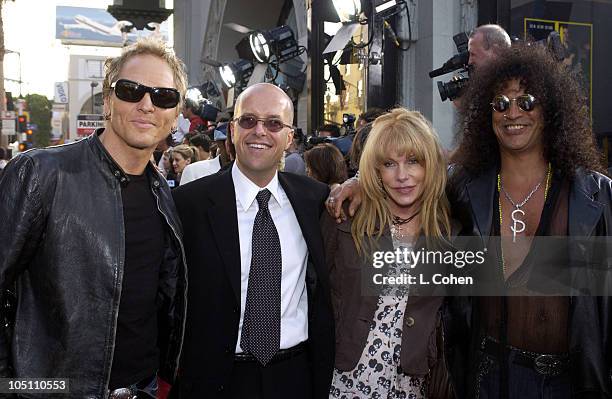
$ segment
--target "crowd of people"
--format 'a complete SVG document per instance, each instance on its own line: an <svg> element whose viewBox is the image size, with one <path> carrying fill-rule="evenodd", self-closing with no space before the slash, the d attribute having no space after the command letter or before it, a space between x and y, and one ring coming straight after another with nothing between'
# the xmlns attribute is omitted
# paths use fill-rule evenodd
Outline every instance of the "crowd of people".
<svg viewBox="0 0 612 399"><path fill-rule="evenodd" d="M448 156L431 124L420 112L400 107L388 110L371 109L360 116L356 133L340 137L336 126L321 126L319 135L337 138L305 150L294 124L293 102L281 88L268 83L253 84L240 93L229 118L209 124L194 113L193 104L185 103L186 79L183 64L162 42L143 38L106 62L103 88L105 127L77 143L25 152L8 162L0 182L0 378L69 378L69 390L57 396L120 399L153 397L241 399L404 398L612 398L612 253L609 242L592 254L584 244L545 254L534 242L536 236L608 238L612 224L612 186L595 145L586 101L576 79L542 47L511 42L501 27L487 25L476 30L470 37L470 64L477 65L457 106L460 117L456 149ZM391 280L428 267L443 268L441 260L431 265L394 256L424 251L464 252L462 237L486 246L483 256L487 279L504 287L494 296L466 295L389 283L371 287L371 271ZM531 278L542 266L543 255L553 256L559 275L579 264L595 267L599 289L577 295L560 294L545 296L534 294ZM476 267L460 267L457 272L470 277ZM572 270L588 281L589 268ZM179 116L190 125L181 133Z"/></svg>

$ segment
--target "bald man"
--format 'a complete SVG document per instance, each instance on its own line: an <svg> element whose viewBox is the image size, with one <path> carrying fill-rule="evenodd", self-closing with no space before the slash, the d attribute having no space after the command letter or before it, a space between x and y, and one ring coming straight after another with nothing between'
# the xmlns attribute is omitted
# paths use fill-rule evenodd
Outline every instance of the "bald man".
<svg viewBox="0 0 612 399"><path fill-rule="evenodd" d="M468 43L469 59L468 64L475 70L488 64L493 60L505 49L511 47L511 40L507 32L501 26L494 24L486 24L475 28L470 35Z"/></svg>
<svg viewBox="0 0 612 399"><path fill-rule="evenodd" d="M326 186L306 177L277 171L277 166L293 139L293 104L284 92L276 86L264 83L250 86L238 98L235 105L235 117L228 126L236 151L236 161L230 168L178 188L173 194L184 227L186 257L190 268L189 282L191 286L179 390L180 398L327 398L333 366L334 328L327 273L325 269L323 244L318 222L328 190Z"/></svg>

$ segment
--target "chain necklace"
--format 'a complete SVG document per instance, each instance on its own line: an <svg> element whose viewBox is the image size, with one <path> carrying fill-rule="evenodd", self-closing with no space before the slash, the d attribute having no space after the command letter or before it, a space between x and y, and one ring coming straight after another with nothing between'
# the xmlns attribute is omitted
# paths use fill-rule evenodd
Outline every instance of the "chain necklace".
<svg viewBox="0 0 612 399"><path fill-rule="evenodd" d="M420 210L407 218L402 218L396 215L392 215L392 219L391 232L396 239L400 241L404 238L402 230L402 226L409 223L411 221L419 214Z"/></svg>
<svg viewBox="0 0 612 399"><path fill-rule="evenodd" d="M414 213L414 214L407 218L402 218L398 216L394 215L392 217L392 224L396 226L398 226L406 224L413 220L419 213L421 211L418 211Z"/></svg>
<svg viewBox="0 0 612 399"><path fill-rule="evenodd" d="M525 213L521 208L531 199L534 194L540 187L542 183L546 180L546 187L548 187L551 171L551 165L549 162L546 175L529 193L523 200L523 201L517 204L510 196L503 185L500 174L498 174L498 191L501 190L508 201L516 208L512 211L511 216L513 224L510 228L513 233L513 242L516 242L516 234L525 231L526 223L518 217L524 217ZM520 225L520 227L516 226Z"/></svg>
<svg viewBox="0 0 612 399"><path fill-rule="evenodd" d="M525 204L541 184L542 182L538 183L536 187L518 207L512 200L506 192L501 182L501 177L499 173L497 176L497 189L499 194L503 191L509 201L517 208L513 213L518 210L519 210L524 214L524 212L518 208L522 207ZM544 201L546 201L548 192L550 187L551 167L550 161L548 164L548 168L545 180L546 181L545 188L544 197ZM503 216L502 209L501 196L498 195L499 199L499 215L500 237L501 239L501 231L503 224ZM506 267L503 252L503 247L500 240L501 258L502 266L502 270L505 277ZM519 220L523 225L523 229L520 231L516 231L516 226L510 227L513 232L513 242L515 242L516 232L522 232L525 226L524 222ZM514 223L516 225L516 221L512 215Z"/></svg>

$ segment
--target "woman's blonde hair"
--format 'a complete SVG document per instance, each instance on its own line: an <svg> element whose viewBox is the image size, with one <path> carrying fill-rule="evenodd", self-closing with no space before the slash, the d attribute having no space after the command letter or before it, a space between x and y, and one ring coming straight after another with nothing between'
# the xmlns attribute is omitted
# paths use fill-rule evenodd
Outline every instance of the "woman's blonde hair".
<svg viewBox="0 0 612 399"><path fill-rule="evenodd" d="M173 154L177 153L181 155L185 160L189 159L192 163L198 161L196 149L193 147L185 144L181 144L173 148L172 151Z"/></svg>
<svg viewBox="0 0 612 399"><path fill-rule="evenodd" d="M447 171L446 160L437 135L430 123L421 113L403 108L396 108L376 119L362 153L359 165L359 178L362 194L362 203L352 222L352 233L358 252L364 253L364 236L380 238L384 228L391 225L393 216L388 206L387 195L380 181L379 169L391 155L413 155L425 171L422 194L418 200L422 234L427 237L441 238L450 234L449 204L445 194Z"/></svg>

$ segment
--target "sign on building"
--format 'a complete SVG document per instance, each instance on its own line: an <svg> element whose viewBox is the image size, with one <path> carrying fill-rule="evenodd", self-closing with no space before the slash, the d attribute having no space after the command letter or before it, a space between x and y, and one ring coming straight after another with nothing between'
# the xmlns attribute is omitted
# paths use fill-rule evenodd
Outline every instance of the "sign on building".
<svg viewBox="0 0 612 399"><path fill-rule="evenodd" d="M8 136L15 135L16 133L16 123L15 118L4 118L3 116L2 121L2 135Z"/></svg>
<svg viewBox="0 0 612 399"><path fill-rule="evenodd" d="M104 119L103 115L91 114L81 114L77 116L77 136L86 136L94 132L96 129L104 127Z"/></svg>
<svg viewBox="0 0 612 399"><path fill-rule="evenodd" d="M55 89L54 102L60 104L68 104L69 101L68 96L68 82L55 82Z"/></svg>
<svg viewBox="0 0 612 399"><path fill-rule="evenodd" d="M99 9L82 7L60 6L56 6L56 38L61 40L62 44L67 44L122 47L124 42L124 34L121 29L130 24L125 21L118 21L104 9ZM128 41L134 42L140 37L155 35L164 41L168 41L168 22L164 21L161 25L157 26L154 31L144 30L138 31L133 29L127 36Z"/></svg>

